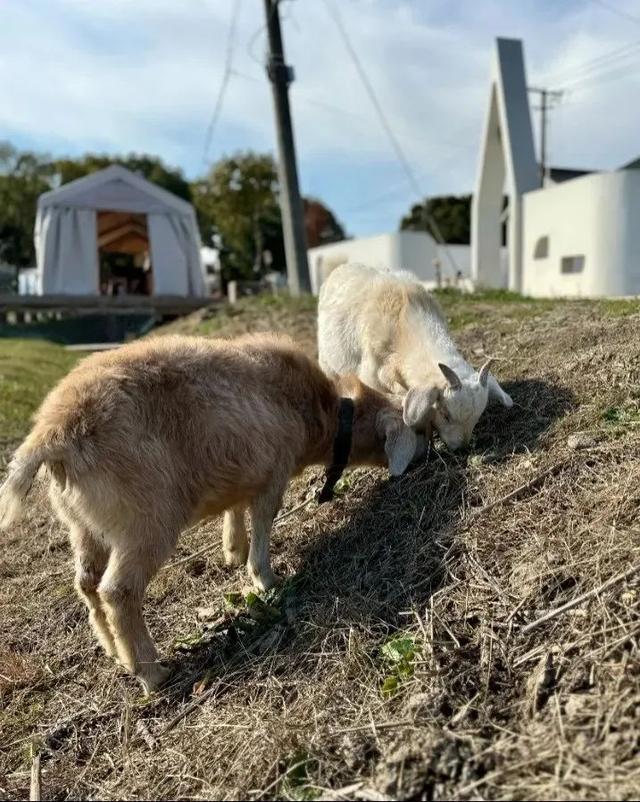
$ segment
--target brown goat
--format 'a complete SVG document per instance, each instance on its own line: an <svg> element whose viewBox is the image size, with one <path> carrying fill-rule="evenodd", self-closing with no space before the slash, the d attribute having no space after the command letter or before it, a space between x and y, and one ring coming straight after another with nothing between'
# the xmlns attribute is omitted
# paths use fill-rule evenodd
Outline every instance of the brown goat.
<svg viewBox="0 0 640 802"><path fill-rule="evenodd" d="M350 459L351 464L385 464L397 476L424 450L424 443L403 423L401 411L354 378L339 388L288 339L264 335L228 341L173 336L147 340L86 358L51 391L35 416L35 426L15 454L0 493L0 525L7 526L17 519L38 469L44 464L50 474L49 493L55 512L68 527L76 561L76 588L90 611L91 625L105 650L139 678L148 693L164 681L168 670L158 662L158 654L143 619L142 602L147 584L174 549L181 530L200 519L225 511L222 546L227 564L246 564L254 586L264 591L278 581L270 565L269 531L290 477L310 464L329 464L337 428L340 389L354 400L353 432ZM247 507L251 514L252 534L249 546L244 520Z"/></svg>

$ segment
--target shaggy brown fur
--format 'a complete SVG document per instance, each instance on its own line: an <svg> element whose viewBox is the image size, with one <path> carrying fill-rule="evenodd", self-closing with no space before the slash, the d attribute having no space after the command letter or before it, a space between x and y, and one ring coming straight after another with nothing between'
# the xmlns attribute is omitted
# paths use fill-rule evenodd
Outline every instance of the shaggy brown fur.
<svg viewBox="0 0 640 802"><path fill-rule="evenodd" d="M181 530L203 518L226 511L222 543L228 564L246 564L254 585L263 591L278 581L270 566L269 539L271 525L290 477L310 464L330 462L339 406L339 390L289 339L263 335L224 342L176 336L143 341L85 359L51 391L36 414L34 427L14 456L7 479L0 492L0 524L7 525L16 519L39 466L45 463L51 473L50 498L59 517L68 527L76 558L76 587L89 609L93 628L106 651L139 677L148 692L167 676L143 620L142 601L146 586L174 548ZM402 473L421 448L421 441L403 423L401 414L382 395L349 378L340 389L355 399L351 462L361 464L383 464L388 460L391 473ZM252 537L249 545L244 520L247 507L252 515Z"/></svg>

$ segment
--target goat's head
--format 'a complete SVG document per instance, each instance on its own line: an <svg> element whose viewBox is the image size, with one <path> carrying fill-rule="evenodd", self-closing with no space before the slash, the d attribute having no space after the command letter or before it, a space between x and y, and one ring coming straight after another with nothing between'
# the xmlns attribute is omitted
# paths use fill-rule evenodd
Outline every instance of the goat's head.
<svg viewBox="0 0 640 802"><path fill-rule="evenodd" d="M426 440L424 431L418 432L403 421L403 410L387 397L365 385L353 376L339 378L339 386L342 394L353 398L355 405L353 428L351 457L350 462L354 464L366 464L387 465L392 476L398 476L405 472L409 465L426 454Z"/></svg>
<svg viewBox="0 0 640 802"><path fill-rule="evenodd" d="M477 374L469 378L461 379L453 369L443 364L438 365L446 381L446 387L417 387L410 390L405 397L403 404L404 422L418 431L430 421L448 448L455 450L469 444L474 429L487 404L490 397L498 398L504 406L510 407L513 402L489 372L490 361L488 361Z"/></svg>

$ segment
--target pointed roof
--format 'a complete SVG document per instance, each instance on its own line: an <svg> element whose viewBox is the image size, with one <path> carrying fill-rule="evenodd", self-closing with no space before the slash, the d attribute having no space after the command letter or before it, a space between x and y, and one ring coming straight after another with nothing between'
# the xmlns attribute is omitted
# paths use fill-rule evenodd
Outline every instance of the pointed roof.
<svg viewBox="0 0 640 802"><path fill-rule="evenodd" d="M620 168L618 169L640 169L640 157L637 158L625 164Z"/></svg>
<svg viewBox="0 0 640 802"><path fill-rule="evenodd" d="M495 160L501 160L505 173L507 193L521 194L539 186L539 174L535 152L525 73L522 44L520 40L497 38L493 60L489 100L482 142L478 182L481 187L488 174L501 169Z"/></svg>
<svg viewBox="0 0 640 802"><path fill-rule="evenodd" d="M58 188L44 193L38 198L38 207L62 206L144 213L165 213L172 212L187 215L195 214L191 204L124 167L116 164L65 184Z"/></svg>
<svg viewBox="0 0 640 802"><path fill-rule="evenodd" d="M527 89L522 42L514 39L497 38L491 69L490 88L472 208L472 276L477 283L489 286L501 286L503 281L500 259L500 234L502 222L501 210L504 193L509 197L508 241L509 245L508 288L519 292L522 285L522 216L521 201L523 194L540 186L539 169L536 161Z"/></svg>

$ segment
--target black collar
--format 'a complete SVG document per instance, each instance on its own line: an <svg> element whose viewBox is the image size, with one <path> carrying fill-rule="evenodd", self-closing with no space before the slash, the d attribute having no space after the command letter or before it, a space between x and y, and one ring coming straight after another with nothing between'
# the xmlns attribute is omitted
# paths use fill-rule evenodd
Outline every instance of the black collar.
<svg viewBox="0 0 640 802"><path fill-rule="evenodd" d="M318 502L322 503L333 500L334 489L348 463L352 442L352 436L354 409L354 401L350 398L341 398L338 413L338 426L333 445L333 453L332 462L326 471L325 483L318 497Z"/></svg>

